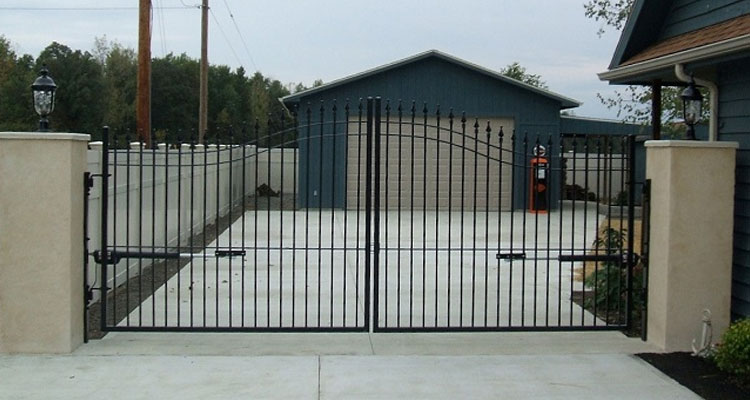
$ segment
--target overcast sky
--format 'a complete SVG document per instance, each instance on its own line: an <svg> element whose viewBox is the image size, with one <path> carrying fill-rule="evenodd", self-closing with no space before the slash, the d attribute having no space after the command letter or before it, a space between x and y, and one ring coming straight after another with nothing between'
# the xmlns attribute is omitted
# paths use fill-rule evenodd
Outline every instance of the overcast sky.
<svg viewBox="0 0 750 400"><path fill-rule="evenodd" d="M596 73L604 71L608 65L620 34L612 31L600 38L596 33L600 24L584 17L583 0L382 0L374 1L309 0L210 0L209 60L213 64L224 64L233 67L243 66L249 71L257 70L283 82L302 82L309 85L318 77L326 82L400 59L430 49L437 49L496 71L517 60L532 73L539 74L553 91L583 102L583 106L575 110L576 115L603 118L616 118L616 112L601 105L596 95L612 93L613 88L598 80ZM137 0L0 0L0 34L10 40L17 52L36 55L53 40L75 49L91 50L95 37L103 36L132 48L137 46ZM201 0L151 0L154 7L152 54L158 57L170 52L184 53L198 59L200 52L200 11L196 6ZM89 8L94 10L61 10L54 7ZM27 10L23 8L51 8L47 10Z"/></svg>

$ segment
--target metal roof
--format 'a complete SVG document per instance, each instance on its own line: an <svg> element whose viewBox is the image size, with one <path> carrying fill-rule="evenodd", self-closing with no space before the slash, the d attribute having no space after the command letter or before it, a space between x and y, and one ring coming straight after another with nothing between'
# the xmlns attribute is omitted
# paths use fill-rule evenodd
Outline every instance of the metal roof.
<svg viewBox="0 0 750 400"><path fill-rule="evenodd" d="M428 58L437 58L448 62L471 70L497 80L523 89L554 100L560 102L562 109L574 108L580 106L581 102L545 89L539 88L508 77L500 73L437 50L430 50L390 63L339 79L330 82L317 87L312 88L283 97L280 99L283 103L294 102L298 101L304 97L350 83L354 81L378 74Z"/></svg>

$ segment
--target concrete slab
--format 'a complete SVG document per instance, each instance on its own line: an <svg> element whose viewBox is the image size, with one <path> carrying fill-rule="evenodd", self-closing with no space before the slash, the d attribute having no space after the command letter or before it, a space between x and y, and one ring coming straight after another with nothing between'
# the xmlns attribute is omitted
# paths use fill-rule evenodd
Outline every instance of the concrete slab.
<svg viewBox="0 0 750 400"><path fill-rule="evenodd" d="M77 350L75 355L184 355L188 356L209 355L223 356L308 355L400 355L420 356L425 355L463 355L564 354L630 354L642 352L653 352L657 350L638 338L629 338L618 332L547 332L463 333L411 334L407 333L369 334L365 333L327 334L299 333L249 334L236 333L226 334L203 333L199 334L179 333L117 333L109 333L104 339L90 342Z"/></svg>
<svg viewBox="0 0 750 400"><path fill-rule="evenodd" d="M255 357L251 358L231 357L132 356L101 357L91 356L66 356L52 357L6 356L0 358L0 399L72 399L89 398L126 399L241 399L318 399L318 357Z"/></svg>
<svg viewBox="0 0 750 400"><path fill-rule="evenodd" d="M448 399L469 398L473 399L524 398L560 399L564 398L587 399L615 398L620 399L696 399L700 398L641 361L626 355L550 355L544 356L436 357L326 357L321 360L320 399L354 398L361 399Z"/></svg>
<svg viewBox="0 0 750 400"><path fill-rule="evenodd" d="M606 325L603 321L570 300L572 291L582 291L583 285L573 279L575 263L557 261L558 254L584 254L595 237L596 228L601 220L594 207L529 215L522 212L480 212L475 215L456 212L382 212L378 302L380 326L391 327L418 326L485 326L489 327ZM362 212L337 210L273 211L247 212L205 249L208 256L195 254L190 263L132 312L119 322L120 326L169 327L209 326L214 327L362 327L365 322L365 260ZM211 257L212 249L228 247L246 250L245 257L218 259ZM525 253L522 260L496 260L498 252Z"/></svg>
<svg viewBox="0 0 750 400"><path fill-rule="evenodd" d="M199 356L96 356L75 354L71 356L0 356L0 399L73 399L99 397L110 399L234 399L238 398L293 399L454 399L458 398L487 399L507 398L646 399L700 399L696 395L637 358L620 354L459 356L293 356L289 357Z"/></svg>

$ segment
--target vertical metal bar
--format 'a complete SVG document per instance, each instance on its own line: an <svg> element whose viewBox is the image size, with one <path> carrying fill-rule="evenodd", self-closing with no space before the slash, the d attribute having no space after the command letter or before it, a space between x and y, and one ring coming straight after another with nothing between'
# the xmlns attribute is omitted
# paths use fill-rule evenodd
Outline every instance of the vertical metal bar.
<svg viewBox="0 0 750 400"><path fill-rule="evenodd" d="M575 225L576 205L576 201L578 194L578 190L576 184L577 163L578 159L577 152L577 136L574 134L572 142L573 153L572 154L572 164L570 169L573 173L572 184L573 189L572 204L570 216L570 223L571 255L576 250L573 249L575 242ZM574 287L574 263L570 262L570 292L572 297ZM570 305L569 303L570 309L569 322L570 326L573 326L573 300L571 297ZM581 290L581 298L582 304L585 300L585 291ZM583 313L583 303L580 307Z"/></svg>
<svg viewBox="0 0 750 400"><path fill-rule="evenodd" d="M126 248L130 249L130 177L131 173L130 152L130 134L128 130L125 135L126 157L126 183L125 187L126 205L126 219L125 242ZM126 290L125 297L126 309L130 311L130 260L125 260L126 276ZM130 327L130 312L126 312L126 325Z"/></svg>
<svg viewBox="0 0 750 400"><path fill-rule="evenodd" d="M635 261L634 254L634 233L635 193L636 184L635 179L635 170L636 166L635 157L635 135L630 135L628 138L629 151L628 160L628 181L629 185L628 190L628 230L627 237L628 243L627 264L627 315L626 326L629 330L632 326L633 312L633 270Z"/></svg>
<svg viewBox="0 0 750 400"><path fill-rule="evenodd" d="M202 239L202 280L203 284L202 299L202 326L207 328L207 266L207 253L206 249L207 243L207 212L208 202L207 204L208 186L208 139L206 134L203 143L203 197L203 206L201 235Z"/></svg>
<svg viewBox="0 0 750 400"><path fill-rule="evenodd" d="M221 213L221 209L220 205L221 199L220 187L221 177L221 142L219 128L216 131L216 158L215 162L216 168L216 196L215 200L216 204L216 213L214 222L215 234L216 248L220 248L220 229L219 229ZM220 284L219 267L219 260L217 256L215 259L215 305L215 326L219 327Z"/></svg>
<svg viewBox="0 0 750 400"><path fill-rule="evenodd" d="M343 195L344 204L343 205L343 276L342 291L343 295L342 314L342 327L347 327L347 271L348 265L347 261L348 257L348 216L349 212L348 201L348 188L345 184L345 188ZM344 120L345 128L344 136L346 145L345 147L347 154L347 172L349 168L349 156L348 152L350 136L349 125L350 127L350 108L349 99L346 99L344 110ZM344 175L348 178L348 174ZM355 306L357 304L355 299Z"/></svg>
<svg viewBox="0 0 750 400"><path fill-rule="evenodd" d="M463 266L464 262L464 251L465 225L464 221L465 215L465 193L466 159L466 123L467 121L465 112L463 111L461 121L461 135L462 139L461 146L461 191L460 236L460 248L459 267L460 275L459 298L459 327L463 327L463 317L464 287L464 270Z"/></svg>
<svg viewBox="0 0 750 400"><path fill-rule="evenodd" d="M589 137L584 137L584 198L583 221L583 248L579 250L585 253L588 242L587 238L588 224L588 215L589 183L589 160L590 156L589 147ZM586 290L585 286L586 274L587 271L586 266L586 262L582 262L582 272L581 276L584 283L583 289L584 295ZM581 316L581 326L585 326L585 318L586 312L584 312L585 304L585 299L581 304L582 309ZM596 298L594 298L592 302L596 303ZM596 319L595 314L592 318Z"/></svg>
<svg viewBox="0 0 750 400"><path fill-rule="evenodd" d="M373 226L374 230L373 235L373 260L372 264L373 278L372 278L374 286L373 291L373 319L375 328L379 326L379 294L380 284L379 280L380 258L380 210L381 168L381 97L375 97L374 142L374 202L373 206L374 216Z"/></svg>
<svg viewBox="0 0 750 400"><path fill-rule="evenodd" d="M317 141L318 145L318 168L317 203L318 209L317 242L317 250L318 254L317 263L318 268L317 283L317 323L316 327L321 327L321 318L322 310L321 306L322 296L322 222L323 196L323 182L322 178L323 172L324 139L325 119L325 114L324 103L322 99L319 111L319 136Z"/></svg>
<svg viewBox="0 0 750 400"><path fill-rule="evenodd" d="M471 327L475 327L476 307L476 289L477 247L477 220L478 174L478 161L479 155L478 151L479 145L479 130L480 126L477 118L475 120L473 136L474 136L473 155L474 162L472 194L473 199L472 216L472 249L471 253L472 257L471 300Z"/></svg>
<svg viewBox="0 0 750 400"><path fill-rule="evenodd" d="M503 170L504 156L503 152L504 136L503 126L501 126L498 135L498 193L498 207L497 211L498 215L498 222L497 226L498 230L497 237L497 249L498 253L503 250L502 245L503 236L502 235L503 231L502 227L503 215ZM496 324L498 328L500 326L501 304L501 280L502 272L500 259L497 262L496 289Z"/></svg>
<svg viewBox="0 0 750 400"><path fill-rule="evenodd" d="M156 182L157 177L156 168L157 161L156 151L158 146L155 135L155 131L151 130L151 185L152 190L151 219L151 251L154 251L156 247ZM156 326L156 260L151 259L151 288L150 292L152 309L151 313L152 321L152 326Z"/></svg>
<svg viewBox="0 0 750 400"><path fill-rule="evenodd" d="M403 108L402 101L399 99L398 110L398 194L398 210L397 223L398 227L397 236L397 276L396 280L397 284L396 291L396 326L397 328L401 326L401 259L402 237L402 190L403 148Z"/></svg>
<svg viewBox="0 0 750 400"><path fill-rule="evenodd" d="M164 166L165 187L164 192L164 252L168 251L169 245L168 223L169 201L169 144L167 139L165 139ZM169 312L168 299L169 294L168 285L168 281L169 259L164 259L164 271L163 275L164 281L164 323L166 327L168 324L168 310ZM177 311L179 316L179 302L177 302ZM176 291L179 296L179 286ZM178 236L180 231L178 229Z"/></svg>
<svg viewBox="0 0 750 400"><path fill-rule="evenodd" d="M515 195L518 185L516 177L517 160L518 156L516 148L516 132L514 128L511 134L511 149L509 155L511 159L511 189L510 194L511 209L509 232L510 230L510 243L509 250L510 254L514 254L515 209L516 205L515 200ZM509 289L508 296L508 327L512 326L512 316L513 275L514 260L512 256L509 262L509 274L508 285ZM520 185L523 191L525 186L522 181ZM521 166L521 172L526 170Z"/></svg>
<svg viewBox="0 0 750 400"><path fill-rule="evenodd" d="M298 163L299 141L299 136L298 103L292 111L294 141L293 166L293 184L292 195L293 199L292 230L292 317L292 327L296 327L296 283L297 229L297 211L299 206L298 202L299 198L298 177Z"/></svg>
<svg viewBox="0 0 750 400"><path fill-rule="evenodd" d="M521 326L525 326L526 322L526 317L525 313L526 309L526 260L525 258L521 260ZM530 198L530 191L531 189L524 184L524 211L522 215L522 250L525 252L527 248L526 235L527 237L527 217ZM530 185L532 184L527 179L532 171L529 165L528 132L524 132L523 145L523 164L522 169L525 171L524 182Z"/></svg>
<svg viewBox="0 0 750 400"><path fill-rule="evenodd" d="M194 219L195 213L195 161L196 139L196 132L192 129L190 140L190 209L189 213L190 227L189 231L190 233L189 241L190 253L195 254L195 245L194 241L195 235L195 223ZM190 264L190 272L189 270L190 282L189 288L190 294L190 298L189 302L190 308L190 312L189 316L190 320L190 328L194 327L194 283L194 263L191 257Z"/></svg>
<svg viewBox="0 0 750 400"><path fill-rule="evenodd" d="M536 188L532 188L533 192L533 200L536 211L534 214L534 251L535 257L538 257L539 247L539 212L537 203L540 196ZM537 319L538 315L537 311L538 299L538 260L534 260L534 279L533 302L533 326L537 327ZM535 145L536 149L539 149L540 143L539 135L537 132L535 140ZM532 170L532 174L537 172Z"/></svg>
<svg viewBox="0 0 750 400"><path fill-rule="evenodd" d="M335 264L334 260L335 250L335 232L336 228L335 219L335 204L336 198L335 193L336 183L336 162L337 156L336 145L338 125L337 116L337 103L334 98L331 112L332 114L331 157L329 157L331 166L330 215L331 230L330 235L330 287L329 310L329 327L334 327L334 269Z"/></svg>
<svg viewBox="0 0 750 400"><path fill-rule="evenodd" d="M446 311L447 327L451 327L451 291L452 281L451 276L453 249L452 235L453 231L452 227L453 205L453 150L454 145L453 141L454 131L454 120L455 116L452 107L449 113L449 155L448 178L448 238L447 245L448 249L447 258L447 288Z"/></svg>
<svg viewBox="0 0 750 400"><path fill-rule="evenodd" d="M648 317L647 313L648 307L648 277L649 265L650 243L650 219L651 197L651 180L649 179L643 183L641 227L641 254L640 261L642 265L642 290L641 297L642 301L641 316L641 339L646 342L647 339Z"/></svg>
<svg viewBox="0 0 750 400"><path fill-rule="evenodd" d="M112 150L113 165L112 178L113 182L112 209L113 209L112 216L112 227L113 231L112 240L112 248L117 249L117 194L118 190L117 155L117 137L116 132L113 132L114 146L111 146ZM112 286L115 289L118 287L117 280L117 263L113 263ZM112 307L112 324L114 327L117 323L117 306ZM113 290L112 293L112 304L117 305L117 290Z"/></svg>
<svg viewBox="0 0 750 400"><path fill-rule="evenodd" d="M233 214L233 209L235 205L235 200L233 194L233 189L234 183L233 179L234 159L234 142L235 144L233 127L230 124L229 129L229 137L228 151L229 155L228 166L228 185L227 183L228 193L227 195L229 207L228 214L229 214L228 223L228 247L231 255L233 245L232 244L232 239L234 221ZM228 257L228 273L227 277L228 291L228 326L232 328L233 324L232 306L233 304L233 257Z"/></svg>
<svg viewBox="0 0 750 400"><path fill-rule="evenodd" d="M490 214L490 175L491 147L490 147L492 128L491 127L490 121L488 121L486 129L486 150L485 193L485 220L484 222L485 228L484 237L485 249L484 271L485 269L484 280L484 305L483 326L488 327L488 312L489 306L488 302L489 288L489 236Z"/></svg>
<svg viewBox="0 0 750 400"><path fill-rule="evenodd" d="M242 127L240 143L242 147L242 176L241 193L242 197L241 204L242 208L241 215L241 242L243 247L247 246L246 237L246 222L247 206L246 202L247 196L247 148L249 144L248 137L247 126L245 122L243 122ZM245 321L246 305L245 301L246 295L246 257L242 257L241 262L241 325L243 328L246 326ZM292 315L294 315L294 309L292 309Z"/></svg>
<svg viewBox="0 0 750 400"><path fill-rule="evenodd" d="M426 263L427 253L426 249L427 241L427 217L427 186L428 145L428 119L427 115L428 111L426 102L424 104L423 111L423 135L424 145L423 152L424 156L423 161L423 194L422 217L422 237L421 241L422 253L422 284L421 288L422 296L421 302L422 306L421 313L422 318L421 326L424 327L426 320Z"/></svg>
<svg viewBox="0 0 750 400"><path fill-rule="evenodd" d="M266 147L267 169L267 184L269 188L266 198L266 285L266 327L271 327L271 240L271 187L270 189L271 181L272 158L271 127L272 123L271 119L271 115L269 112L266 123Z"/></svg>
<svg viewBox="0 0 750 400"><path fill-rule="evenodd" d="M282 109L279 116L280 131L279 138L280 142L279 146L280 156L280 172L279 195L279 274L279 327L283 327L283 281L284 283L283 276L284 264L283 260L284 250L284 171L285 167L284 160L284 155L286 146L285 133L285 113Z"/></svg>
<svg viewBox="0 0 750 400"><path fill-rule="evenodd" d="M550 279L551 257L551 230L552 208L552 192L550 184L552 179L553 165L554 156L553 149L553 143L552 134L548 134L547 148L548 150L548 172L547 177L548 181L546 193L547 195L546 204L548 205L547 224L546 228L547 232L546 243L546 253L547 258L546 263L546 283L545 306L545 327L549 327L550 307L550 289L551 283Z"/></svg>
<svg viewBox="0 0 750 400"><path fill-rule="evenodd" d="M100 304L101 306L100 327L102 331L106 331L107 307L107 271L109 260L108 237L108 208L109 186L109 128L105 126L102 131L102 159L101 170L102 174L100 228L101 228L100 237L100 243L102 264L101 275L101 292Z"/></svg>
<svg viewBox="0 0 750 400"><path fill-rule="evenodd" d="M558 241L558 257L562 255L563 245L564 212L564 204L566 189L566 185L568 177L567 165L567 160L565 157L565 148L564 137L561 133L558 137L559 142L558 146L559 150L560 180L559 210ZM562 283L562 261L558 261L558 281L560 285L560 289L558 291L557 324L558 327L562 325L562 294L563 290ZM571 290L570 296L572 296L572 292ZM570 300L572 304L572 298Z"/></svg>
<svg viewBox="0 0 750 400"><path fill-rule="evenodd" d="M177 208L176 212L177 226L177 252L181 254L182 248L182 189L182 168L182 145L183 141L181 131L178 131L177 143L178 149L177 183ZM182 305L181 296L181 283L182 269L179 260L176 261L177 273L177 326L181 326L181 309Z"/></svg>
<svg viewBox="0 0 750 400"><path fill-rule="evenodd" d="M139 147L139 161L138 165L139 171L139 188L138 192L139 196L138 217L138 227L139 231L138 246L140 252L144 244L143 235L143 206L144 178L143 180L144 163L143 158L145 143L141 138L138 143ZM143 294L143 258L139 256L138 259L138 270L139 268L138 278L139 282L138 287L138 299L136 300L138 304L138 314L139 320L138 325L140 328L143 324L143 309L145 300Z"/></svg>
<svg viewBox="0 0 750 400"><path fill-rule="evenodd" d="M435 213L435 223L434 227L435 231L435 260L434 264L435 268L435 309L434 326L437 327L439 319L439 281L439 272L440 234L439 224L440 206L440 156L441 134L441 118L440 105L437 103L435 115L436 120L435 155Z"/></svg>
<svg viewBox="0 0 750 400"><path fill-rule="evenodd" d="M355 271L355 297L357 304L360 299L360 255L362 250L360 222L361 218L361 207L362 193L361 189L362 177L362 133L363 111L363 100L361 97L358 102L357 137L357 198L356 203L357 216L356 221L357 243L357 253ZM359 307L355 306L355 323L359 325ZM369 258L369 248L366 249L364 254L366 263L368 263L367 258ZM368 314L364 313L364 326L368 326ZM365 179L368 179L367 173ZM364 233L367 234L369 230Z"/></svg>
<svg viewBox="0 0 750 400"><path fill-rule="evenodd" d="M382 327L388 327L388 321L389 277L389 252L390 248L389 237L389 211L390 211L388 202L389 194L388 184L390 176L389 170L390 140L390 122L391 110L390 101L387 98L385 108L385 126L386 130L385 137L385 171L383 180L385 185L384 194L385 207L384 208L385 214L384 229L385 257L384 264L384 294L383 299L384 303L382 315ZM380 320L379 315L377 320Z"/></svg>
<svg viewBox="0 0 750 400"><path fill-rule="evenodd" d="M365 220L365 275L364 286L365 306L364 310L365 316L365 326L369 331L371 326L370 319L370 285L371 261L371 244L372 200L372 187L373 175L372 166L373 122L373 98L368 96L367 100L366 149L366 178L365 199L366 203L365 207L366 211Z"/></svg>
<svg viewBox="0 0 750 400"><path fill-rule="evenodd" d="M600 201L600 191L601 193L600 184L601 180L600 177L602 172L601 141L601 137L597 137L596 154L597 159L596 168L596 189L597 203L595 206L597 209L595 221L595 241L598 239L600 222L599 219L598 205ZM594 326L597 326L598 314L598 304L599 290L602 289L598 287L599 279L598 280L599 274L600 263L595 261L594 266L594 280L593 295L594 299L593 304ZM594 248L595 254L598 255L599 249L595 243ZM606 326L609 322L604 320ZM585 282L585 276L584 278L584 284Z"/></svg>
<svg viewBox="0 0 750 400"><path fill-rule="evenodd" d="M409 254L410 259L409 272L409 328L413 327L413 300L414 278L413 274L414 266L414 211L415 195L414 184L415 178L414 174L415 166L415 143L416 139L415 135L416 115L416 105L414 101L412 101L411 112L410 130L411 146L411 166L410 171L411 175L410 179L410 192L411 196L410 203L410 250Z"/></svg>
<svg viewBox="0 0 750 400"><path fill-rule="evenodd" d="M83 204L83 243L84 247L83 252L83 322L83 339L84 343L88 343L89 320L88 316L89 308L89 294L91 291L88 284L89 280L89 241L90 239L88 235L89 211L89 201L91 185L91 173L87 171L83 176L84 199Z"/></svg>
<svg viewBox="0 0 750 400"><path fill-rule="evenodd" d="M259 193L258 189L259 173L259 168L260 126L259 119L256 118L254 130L254 144L255 142L254 153L255 164L254 167L254 183L255 187L253 191L254 193L254 208L253 247L253 256L254 258L253 269L253 327L258 327L258 285L259 281L258 274L258 239L259 227L258 223L259 211Z"/></svg>

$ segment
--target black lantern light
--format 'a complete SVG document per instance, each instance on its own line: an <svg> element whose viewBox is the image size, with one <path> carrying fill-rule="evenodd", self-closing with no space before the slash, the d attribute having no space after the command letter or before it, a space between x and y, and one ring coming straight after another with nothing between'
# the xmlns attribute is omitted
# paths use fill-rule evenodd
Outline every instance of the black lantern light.
<svg viewBox="0 0 750 400"><path fill-rule="evenodd" d="M39 114L40 118L39 125L39 131L44 132L49 131L49 122L47 117L54 110L56 85L52 78L48 76L49 72L45 64L39 74L39 75L31 86L35 111Z"/></svg>
<svg viewBox="0 0 750 400"><path fill-rule="evenodd" d="M702 113L703 97L699 90L696 87L694 79L691 76L691 80L687 88L682 92L681 97L683 104L683 114L686 125L688 126L687 135L687 140L695 140L695 124L700 120Z"/></svg>

